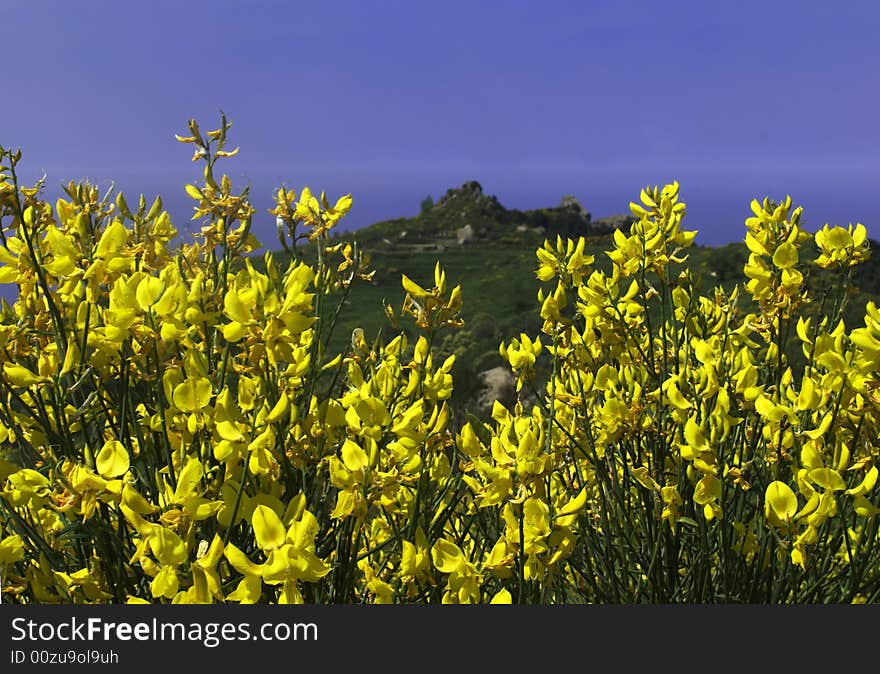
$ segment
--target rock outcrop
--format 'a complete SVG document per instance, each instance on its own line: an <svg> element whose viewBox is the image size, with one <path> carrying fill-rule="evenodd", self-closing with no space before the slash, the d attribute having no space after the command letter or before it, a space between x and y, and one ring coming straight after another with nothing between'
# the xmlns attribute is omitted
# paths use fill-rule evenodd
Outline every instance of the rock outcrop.
<svg viewBox="0 0 880 674"><path fill-rule="evenodd" d="M496 400L507 406L513 405L516 401L516 380L508 367L500 366L478 373L481 388L476 400L478 412L486 415L491 413L493 404Z"/></svg>
<svg viewBox="0 0 880 674"><path fill-rule="evenodd" d="M629 215L614 215L594 220L585 206L574 195L564 195L557 206L526 210L508 209L501 204L496 196L484 193L483 187L477 180L470 180L455 188L451 188L428 209L423 201L422 213L415 217L384 221L361 229L361 241L380 240L396 241L403 238L403 232L408 232L414 245L436 244L451 245L463 245L472 241L492 241L510 244L521 242L524 237L571 237L603 235L627 226L634 220Z"/></svg>
<svg viewBox="0 0 880 674"><path fill-rule="evenodd" d="M589 225L591 221L591 214L575 196L571 195L563 195L559 208L571 212L580 219L587 225Z"/></svg>

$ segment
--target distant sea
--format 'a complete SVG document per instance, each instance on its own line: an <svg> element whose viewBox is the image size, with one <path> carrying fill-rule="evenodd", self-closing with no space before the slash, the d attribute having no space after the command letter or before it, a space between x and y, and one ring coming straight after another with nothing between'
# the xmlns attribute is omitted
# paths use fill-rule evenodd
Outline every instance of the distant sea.
<svg viewBox="0 0 880 674"><path fill-rule="evenodd" d="M449 189L470 180L479 180L485 194L494 194L505 207L523 210L558 205L563 194L575 195L594 218L628 212L629 201L637 200L641 187L679 180L681 198L687 205L684 227L699 230L695 244L716 246L742 240L745 234L744 220L751 215L749 204L752 198L780 200L790 194L794 204L804 206L803 224L808 231L814 231L826 223L845 225L860 222L865 225L871 238L880 240L880 200L877 195L879 173L844 167L838 170L762 171L682 171L663 176L661 171L619 168L607 171L493 171L485 175L468 174L456 175L435 173L386 176L352 170L315 172L307 180L291 178L286 185L298 190L306 184L314 191L325 189L331 202L346 192L353 194L353 207L342 226L349 231L383 220L417 215L423 199L430 195L435 202ZM116 186L124 191L130 206L135 208L138 194L144 191L149 204L158 192L182 236L199 226L191 221L193 203L182 188L194 175L130 175L117 176ZM272 205L272 192L283 181L280 174L265 173L248 175L231 173L236 190L249 183L251 199L257 209L253 231L266 249L278 249L273 216L266 212ZM60 181L47 180L46 196L53 203L61 194ZM109 178L90 177L104 190L112 184ZM8 299L14 296L14 287L0 288L0 294Z"/></svg>

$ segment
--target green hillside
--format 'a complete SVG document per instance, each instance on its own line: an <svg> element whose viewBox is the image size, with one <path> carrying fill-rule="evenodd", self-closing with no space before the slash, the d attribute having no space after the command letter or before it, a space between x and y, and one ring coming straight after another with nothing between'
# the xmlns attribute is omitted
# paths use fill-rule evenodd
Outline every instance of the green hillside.
<svg viewBox="0 0 880 674"><path fill-rule="evenodd" d="M464 328L439 333L439 355L456 354L454 404L459 408L470 408L480 387L478 373L504 364L497 347L524 332L532 336L540 333L537 296L541 283L536 276L537 262L535 251L548 238L555 241L556 235L587 238L585 253L595 255L595 267L610 271L611 263L605 252L613 248L612 234L614 227L628 227L631 219L621 215L595 220L573 199L564 205L531 211L506 210L495 197L484 195L478 183L472 181L447 192L445 197L415 217L384 221L356 231L336 235L336 240L356 241L371 257L369 268L376 271L371 283L355 282L346 298L329 346L334 353L346 347L355 328L362 328L368 341L397 334L384 313L385 304L399 310L406 294L401 285L402 273L428 288L433 284L434 267L438 259L446 272L449 286L462 285ZM714 247L694 245L689 251L688 266L705 293L718 284L728 290L747 281L742 269L750 253L743 242ZM873 254L866 263L853 269L852 292L843 316L848 327L862 324L865 302L880 297L880 257L877 242L871 242ZM820 304L827 287L827 272L808 264L807 281L816 300L813 312L830 310ZM802 260L813 260L818 253L811 241L802 248ZM470 225L470 236L460 241L455 232ZM748 295L742 292L741 304L746 311ZM410 329L411 344L417 335ZM405 329L412 324L402 321Z"/></svg>

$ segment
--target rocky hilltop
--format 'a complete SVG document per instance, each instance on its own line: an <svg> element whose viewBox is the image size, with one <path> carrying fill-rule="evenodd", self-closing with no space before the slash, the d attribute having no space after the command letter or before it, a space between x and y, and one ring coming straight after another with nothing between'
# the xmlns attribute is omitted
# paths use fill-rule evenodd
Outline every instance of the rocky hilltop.
<svg viewBox="0 0 880 674"><path fill-rule="evenodd" d="M420 214L412 218L399 218L380 222L358 230L357 238L363 242L382 242L389 244L428 245L464 245L472 241L510 241L533 237L561 236L599 236L608 234L617 228L627 227L634 219L629 215L621 214L595 219L579 200L571 195L564 195L557 206L523 211L505 208L494 195L485 194L479 181L471 180L456 188L450 188L435 204L429 197L422 202Z"/></svg>

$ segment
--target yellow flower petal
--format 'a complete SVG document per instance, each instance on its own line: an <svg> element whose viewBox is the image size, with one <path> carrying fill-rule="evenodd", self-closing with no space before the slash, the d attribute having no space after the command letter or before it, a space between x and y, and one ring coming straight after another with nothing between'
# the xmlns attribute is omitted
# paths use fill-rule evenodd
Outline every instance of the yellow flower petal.
<svg viewBox="0 0 880 674"><path fill-rule="evenodd" d="M188 549L186 543L173 531L165 527L157 526L152 532L148 539L150 548L158 561L164 565L178 565L184 563L188 556Z"/></svg>
<svg viewBox="0 0 880 674"><path fill-rule="evenodd" d="M779 481L774 481L769 484L765 493L765 512L768 508L779 520L784 521L788 520L795 516L798 509L798 503L796 495L788 485Z"/></svg>
<svg viewBox="0 0 880 674"><path fill-rule="evenodd" d="M39 376L24 366L9 362L3 363L3 371L9 382L18 387L29 387L42 382L46 381L46 378Z"/></svg>
<svg viewBox="0 0 880 674"><path fill-rule="evenodd" d="M128 453L123 444L116 440L110 440L105 443L96 457L96 468L98 472L102 477L109 478L117 477L127 472L130 466L130 458Z"/></svg>
<svg viewBox="0 0 880 674"><path fill-rule="evenodd" d="M341 450L342 459L345 466L350 472L356 472L365 469L369 464L369 458L365 451L352 441L346 438Z"/></svg>
<svg viewBox="0 0 880 674"><path fill-rule="evenodd" d="M810 471L809 476L811 480L824 489L832 491L840 491L846 489L846 484L838 473L834 470L826 468L818 468Z"/></svg>
<svg viewBox="0 0 880 674"><path fill-rule="evenodd" d="M149 276L145 276L137 286L136 297L138 304L143 311L147 311L150 307L158 302L161 297L164 290L164 283L160 278Z"/></svg>
<svg viewBox="0 0 880 674"><path fill-rule="evenodd" d="M491 600L489 604L512 604L512 597L510 592L505 588L496 593Z"/></svg>
<svg viewBox="0 0 880 674"><path fill-rule="evenodd" d="M172 396L172 400L175 406L182 412L196 412L202 410L209 404L212 392L211 382L206 378L194 378L190 377L174 388Z"/></svg>
<svg viewBox="0 0 880 674"><path fill-rule="evenodd" d="M459 547L453 543L445 539L440 539L433 546L431 552L432 560L436 568L443 573L452 573L462 566L465 562L463 554Z"/></svg>
<svg viewBox="0 0 880 674"><path fill-rule="evenodd" d="M402 275L402 287L413 296L419 298L426 297L429 293L423 288L405 275Z"/></svg>
<svg viewBox="0 0 880 674"><path fill-rule="evenodd" d="M285 543L286 532L280 519L276 513L270 508L264 505L258 505L254 510L252 517L252 524L256 540L259 547L265 551L281 547Z"/></svg>
<svg viewBox="0 0 880 674"><path fill-rule="evenodd" d="M274 423L278 421L286 414L290 407L289 399L286 393L282 391L277 402L269 413L266 419L267 423Z"/></svg>

